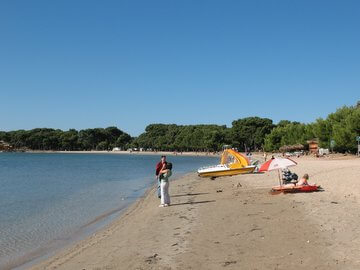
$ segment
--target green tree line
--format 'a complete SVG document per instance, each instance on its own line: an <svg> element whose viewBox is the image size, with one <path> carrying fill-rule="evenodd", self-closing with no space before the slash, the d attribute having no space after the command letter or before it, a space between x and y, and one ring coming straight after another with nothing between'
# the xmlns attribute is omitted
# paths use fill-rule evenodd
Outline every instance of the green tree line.
<svg viewBox="0 0 360 270"><path fill-rule="evenodd" d="M315 138L319 141L319 146L323 148L328 148L338 152L350 152L355 153L357 150L356 136L360 136L360 102L358 102L356 106L346 106L339 108L336 112L329 114L326 119L319 118L315 122L308 124L304 124L296 122L280 121L276 127L271 132L265 136L264 143L264 149L267 151L275 151L284 145L291 145L299 143L305 145L307 141Z"/></svg>
<svg viewBox="0 0 360 270"><path fill-rule="evenodd" d="M272 120L267 118L251 117L244 118L233 121L231 128L224 125L187 125L165 124L151 124L147 126L144 133L137 137L132 137L128 134L115 127L88 129L78 131L74 129L64 131L57 129L40 128L31 130L21 130L6 132L0 132L0 139L11 144L16 148L27 148L35 150L109 150L116 146L123 149L134 148L169 151L220 151L224 145L231 145L241 151L255 150L276 151L282 146L300 144L307 145L307 141L316 138L319 142L319 146L325 148L332 148L338 152L356 152L357 148L355 138L360 135L360 101L354 106L345 106L332 113L325 119L319 118L315 122L307 124L283 120L275 125Z"/></svg>
<svg viewBox="0 0 360 270"><path fill-rule="evenodd" d="M133 141L133 145L137 147L149 148L154 150L175 151L220 151L224 145L230 145L237 148L241 151L260 149L263 147L265 135L271 132L274 127L272 120L266 118L252 117L241 119L232 122L232 127L228 128L224 125L182 125L152 124L146 127L145 132Z"/></svg>
<svg viewBox="0 0 360 270"><path fill-rule="evenodd" d="M38 128L30 130L21 130L6 132L0 132L0 139L11 144L14 148L19 149L25 148L35 150L54 150L58 151L60 150L64 151L89 150L108 150L116 147L125 148L133 139L130 135L122 131L116 127L109 127L107 128L102 128L86 129L78 131L74 129L71 129L67 131L63 131L59 129L42 128Z"/></svg>

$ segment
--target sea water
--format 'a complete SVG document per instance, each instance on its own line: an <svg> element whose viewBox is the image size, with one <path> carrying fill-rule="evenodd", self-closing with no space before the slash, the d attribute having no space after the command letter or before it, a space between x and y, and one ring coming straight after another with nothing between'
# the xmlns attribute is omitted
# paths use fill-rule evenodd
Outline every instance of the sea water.
<svg viewBox="0 0 360 270"><path fill-rule="evenodd" d="M91 154L31 153L0 153L0 269L15 267L45 255L49 252L64 245L84 232L92 232L111 221L111 217L119 215L123 209L136 199L143 195L146 190L155 183L155 165L160 159L159 155L153 155ZM168 161L173 162L173 179L182 174L195 171L199 167L216 164L219 159L212 157L194 157L178 155L168 157Z"/></svg>

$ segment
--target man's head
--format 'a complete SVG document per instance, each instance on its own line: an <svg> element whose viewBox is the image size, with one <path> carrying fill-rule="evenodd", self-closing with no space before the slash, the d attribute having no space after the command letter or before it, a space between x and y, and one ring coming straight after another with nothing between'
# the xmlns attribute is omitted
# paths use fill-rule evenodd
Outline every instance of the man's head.
<svg viewBox="0 0 360 270"><path fill-rule="evenodd" d="M166 162L166 156L162 155L164 156L161 156L161 162L164 163Z"/></svg>

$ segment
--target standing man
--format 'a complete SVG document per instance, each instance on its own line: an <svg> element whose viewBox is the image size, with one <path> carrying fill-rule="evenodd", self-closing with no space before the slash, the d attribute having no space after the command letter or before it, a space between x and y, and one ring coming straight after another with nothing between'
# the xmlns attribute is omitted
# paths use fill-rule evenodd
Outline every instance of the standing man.
<svg viewBox="0 0 360 270"><path fill-rule="evenodd" d="M158 193L158 198L161 198L161 194L160 185L161 183L159 178L159 174L162 169L165 168L166 163L167 164L166 160L166 156L161 156L161 160L157 163L156 168L156 179L158 184L157 195Z"/></svg>
<svg viewBox="0 0 360 270"><path fill-rule="evenodd" d="M267 154L264 150L263 158L264 156L264 160L266 163L267 159Z"/></svg>

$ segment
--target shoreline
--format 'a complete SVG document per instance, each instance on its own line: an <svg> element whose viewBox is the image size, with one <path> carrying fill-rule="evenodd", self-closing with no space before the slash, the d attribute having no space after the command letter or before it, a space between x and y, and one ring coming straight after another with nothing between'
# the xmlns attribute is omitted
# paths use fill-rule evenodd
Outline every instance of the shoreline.
<svg viewBox="0 0 360 270"><path fill-rule="evenodd" d="M98 154L121 155L152 155L159 156L163 155L170 156L202 156L217 157L221 157L223 151L217 152L185 152L163 151L108 151L104 150L98 151L99 150L81 151L65 151L43 150L29 150L27 151L11 151L13 152L0 151L0 153L31 153L66 154ZM356 158L360 159L360 157L355 154L334 153L330 153L330 154L318 157L311 154L307 155L303 155L299 157L293 156L287 158L294 159L309 159L320 160L327 159L336 160L338 159L343 160L356 159ZM252 156L258 159L263 160L263 152L252 152ZM282 157L283 155L279 152L273 153L267 152L267 161L272 155Z"/></svg>
<svg viewBox="0 0 360 270"><path fill-rule="evenodd" d="M204 152L184 152L162 151L131 151L133 152L125 151L99 151L95 150L87 151L62 151L42 150L29 150L21 153L47 153L51 154L52 153L57 154L55 153L68 154L95 154L126 155L155 155L162 156L160 155L173 156L220 156L221 154L222 153Z"/></svg>
<svg viewBox="0 0 360 270"><path fill-rule="evenodd" d="M22 256L11 263L5 266L5 269L15 269L19 270L28 269L54 256L58 253L68 249L77 244L85 241L93 235L99 233L104 230L114 222L119 219L129 211L131 212L133 207L136 208L136 205L146 198L151 192L155 192L156 186L155 184L144 190L143 194L128 203L123 207L106 212L101 215L96 217L91 221L83 225L74 232L60 239L54 239L44 247L42 247ZM184 173L174 177L173 181L180 179L190 173Z"/></svg>
<svg viewBox="0 0 360 270"><path fill-rule="evenodd" d="M5 266L5 270L9 269L16 269L18 270L27 269L36 265L50 258L58 253L71 247L85 240L90 237L94 234L100 232L110 225L118 219L125 213L135 204L144 197L154 188L149 186L144 193L133 201L120 208L112 210L94 218L93 220L83 225L74 232L59 239L54 239L45 246L32 251L22 256L15 260L11 263Z"/></svg>
<svg viewBox="0 0 360 270"><path fill-rule="evenodd" d="M58 250L55 254L51 255L47 255L45 259L38 258L24 264L15 267L20 269L24 268L37 269L37 268L41 269L48 266L42 266L42 265L52 261L53 259L57 260L56 259L59 254L65 254L77 248L87 245L89 241L101 234L110 230L114 227L116 223L123 219L126 219L126 216L130 215L139 208L143 204L146 199L150 194L155 193L155 185L147 189L144 194L131 203L126 207L120 211L119 216L114 220L102 227L97 230L87 237L74 242L71 244Z"/></svg>
<svg viewBox="0 0 360 270"><path fill-rule="evenodd" d="M218 269L224 267L230 269L255 269L356 269L360 267L360 262L357 257L360 246L360 229L356 226L360 220L358 213L360 209L359 187L357 183L357 177L360 172L360 159L341 160L321 159L299 159L299 165L292 170L299 174L310 173L310 182L315 182L324 186L325 192L312 193L269 195L268 191L277 181L275 172L219 178L214 181L199 178L193 173L184 176L170 184L171 206L159 209L154 187L144 196L131 205L121 216L91 236L56 254L52 257L35 265L31 269L190 269ZM347 185L341 185L345 180Z"/></svg>

